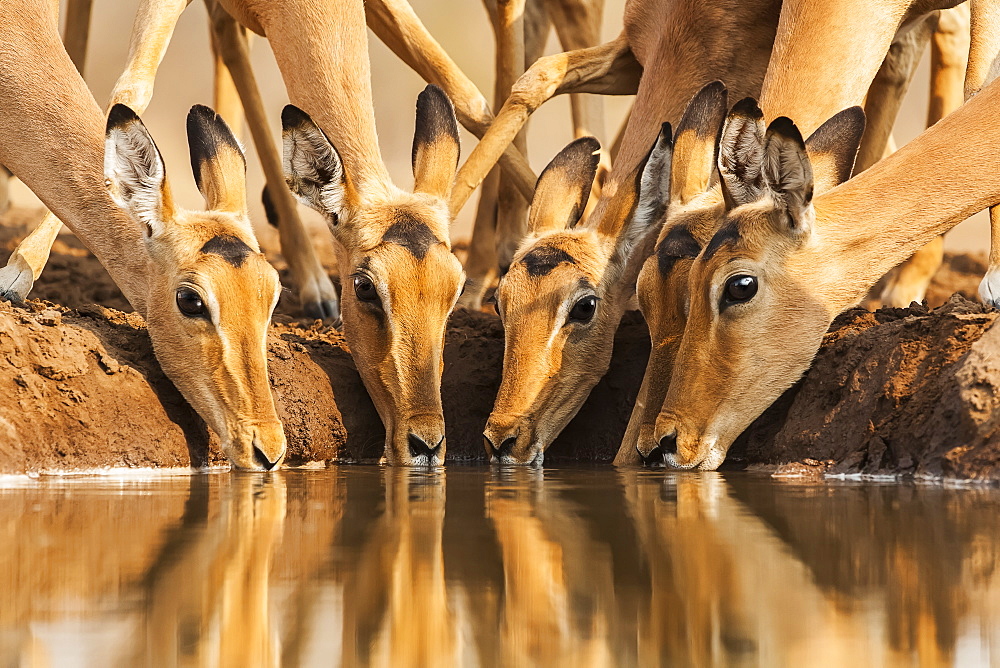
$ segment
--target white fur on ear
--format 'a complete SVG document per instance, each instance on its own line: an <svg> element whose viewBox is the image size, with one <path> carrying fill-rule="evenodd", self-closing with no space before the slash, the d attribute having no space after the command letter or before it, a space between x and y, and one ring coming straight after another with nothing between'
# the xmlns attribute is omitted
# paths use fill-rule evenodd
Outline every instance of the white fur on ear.
<svg viewBox="0 0 1000 668"><path fill-rule="evenodd" d="M148 132L134 112L123 105L115 105L109 116L105 142L104 173L109 194L116 204L145 226L149 236L155 236L163 232L164 222L164 197L165 169L161 155Z"/></svg>
<svg viewBox="0 0 1000 668"><path fill-rule="evenodd" d="M334 226L339 218L345 215L347 207L347 179L341 158L323 131L315 125L309 116L294 106L288 104L282 112L283 136L283 167L286 181L292 191L301 202L327 217Z"/></svg>
<svg viewBox="0 0 1000 668"><path fill-rule="evenodd" d="M736 104L726 119L721 136L718 159L718 167L722 180L726 201L730 208L757 201L764 195L764 185L762 175L765 131L762 112L754 99L746 98Z"/></svg>
<svg viewBox="0 0 1000 668"><path fill-rule="evenodd" d="M768 126L764 150L763 175L776 207L786 215L789 231L799 234L810 232L815 217L812 205L814 185L812 167L800 132L788 117L779 117Z"/></svg>

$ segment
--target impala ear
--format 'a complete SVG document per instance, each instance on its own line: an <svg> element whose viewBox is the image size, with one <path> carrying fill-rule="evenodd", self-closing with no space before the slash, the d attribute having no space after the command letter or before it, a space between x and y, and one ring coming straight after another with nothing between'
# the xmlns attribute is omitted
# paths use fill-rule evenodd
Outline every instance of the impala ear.
<svg viewBox="0 0 1000 668"><path fill-rule="evenodd" d="M107 121L104 162L104 173L108 192L114 202L144 226L147 237L152 238L162 235L173 216L174 209L165 175L165 168L162 157L151 136L135 112L125 105L117 104L111 108Z"/></svg>
<svg viewBox="0 0 1000 668"><path fill-rule="evenodd" d="M800 131L788 117L780 117L771 123L767 130L764 145L763 177L781 219L779 223L783 229L798 235L809 234L815 218L812 204L814 187L812 167Z"/></svg>
<svg viewBox="0 0 1000 668"><path fill-rule="evenodd" d="M594 137L582 137L570 143L554 157L539 176L529 210L528 229L535 234L566 229L575 225L583 214L589 197L599 161L600 144Z"/></svg>
<svg viewBox="0 0 1000 668"><path fill-rule="evenodd" d="M620 236L631 238L623 240L627 243L634 243L636 237L640 237L644 231L663 222L671 196L672 181L671 176L672 160L675 152L672 140L671 125L663 122L660 131L639 173L637 189L638 194L635 212Z"/></svg>
<svg viewBox="0 0 1000 668"><path fill-rule="evenodd" d="M673 200L679 203L685 203L708 190L714 173L720 128L725 120L728 96L727 88L719 81L714 81L703 87L690 101L685 109L674 135L671 180L671 195Z"/></svg>
<svg viewBox="0 0 1000 668"><path fill-rule="evenodd" d="M198 188L205 198L208 210L224 211L246 215L246 163L243 151L229 127L215 111L202 105L195 105L190 110L187 119L187 132L192 168Z"/></svg>
<svg viewBox="0 0 1000 668"><path fill-rule="evenodd" d="M736 103L726 119L719 142L718 168L722 181L722 189L728 209L756 201L762 197L765 191L762 172L764 155L765 125L763 119L763 113L754 99L748 97Z"/></svg>
<svg viewBox="0 0 1000 668"><path fill-rule="evenodd" d="M820 194L836 186L850 178L866 124L865 114L861 107L857 106L840 111L825 122L806 140L805 145L814 173L816 194Z"/></svg>
<svg viewBox="0 0 1000 668"><path fill-rule="evenodd" d="M288 104L282 111L283 143L283 166L286 182L293 193L305 204L327 217L331 226L336 227L341 219L356 205L357 199L349 180L338 152L324 133L303 110Z"/></svg>
<svg viewBox="0 0 1000 668"><path fill-rule="evenodd" d="M414 191L429 194L445 199L449 197L458 165L460 150L458 124L453 105L443 90L434 85L429 85L418 95L415 131L412 150L412 165L414 177Z"/></svg>

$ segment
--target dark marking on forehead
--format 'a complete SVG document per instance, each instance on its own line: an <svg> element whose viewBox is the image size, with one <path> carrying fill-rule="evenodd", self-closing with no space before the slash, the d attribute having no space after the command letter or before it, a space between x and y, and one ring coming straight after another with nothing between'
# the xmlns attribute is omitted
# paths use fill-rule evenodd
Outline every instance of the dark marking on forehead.
<svg viewBox="0 0 1000 668"><path fill-rule="evenodd" d="M219 235L214 237L205 243L199 251L202 253L219 255L230 264L237 268L241 267L244 263L249 255L255 253L247 244L237 237L230 235Z"/></svg>
<svg viewBox="0 0 1000 668"><path fill-rule="evenodd" d="M387 229L382 238L383 243L393 243L405 247L417 260L423 260L431 246L442 242L430 229L426 224L408 215L402 215Z"/></svg>
<svg viewBox="0 0 1000 668"><path fill-rule="evenodd" d="M728 244L736 244L741 238L740 232L736 220L731 220L718 230L706 246L703 257L704 260L709 260L721 246Z"/></svg>
<svg viewBox="0 0 1000 668"><path fill-rule="evenodd" d="M701 251L701 246L693 236L686 225L678 225L671 229L657 247L656 252L659 272L664 279L668 276L677 260L696 257Z"/></svg>
<svg viewBox="0 0 1000 668"><path fill-rule="evenodd" d="M563 250L553 246L541 245L528 252L520 261L525 267L529 275L534 277L547 275L560 264L565 263L576 264L576 259Z"/></svg>

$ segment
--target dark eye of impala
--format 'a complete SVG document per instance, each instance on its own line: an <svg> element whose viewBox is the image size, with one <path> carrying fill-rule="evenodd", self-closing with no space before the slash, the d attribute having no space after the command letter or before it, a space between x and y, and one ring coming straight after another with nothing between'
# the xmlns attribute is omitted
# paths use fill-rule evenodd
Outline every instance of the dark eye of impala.
<svg viewBox="0 0 1000 668"><path fill-rule="evenodd" d="M354 277L354 287L356 296L360 301L367 302L377 302L379 298L378 292L372 280L368 276L360 275Z"/></svg>
<svg viewBox="0 0 1000 668"><path fill-rule="evenodd" d="M597 296L590 295L582 298L576 302L569 314L569 320L579 322L589 322L593 317L596 311L597 301Z"/></svg>
<svg viewBox="0 0 1000 668"><path fill-rule="evenodd" d="M724 290L723 296L725 304L732 304L746 302L753 298L756 294L758 290L758 281L756 277L749 275L736 275L727 280Z"/></svg>
<svg viewBox="0 0 1000 668"><path fill-rule="evenodd" d="M183 315L193 318L203 317L207 317L207 311L200 295L195 290L188 288L179 288L176 293L176 302L179 309Z"/></svg>

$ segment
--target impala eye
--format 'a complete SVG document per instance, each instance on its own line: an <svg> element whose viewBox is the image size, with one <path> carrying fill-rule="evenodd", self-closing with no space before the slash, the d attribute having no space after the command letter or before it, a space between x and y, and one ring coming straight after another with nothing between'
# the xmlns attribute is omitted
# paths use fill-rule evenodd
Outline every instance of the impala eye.
<svg viewBox="0 0 1000 668"><path fill-rule="evenodd" d="M580 322L589 322L593 317L596 311L597 301L597 296L590 295L582 298L574 305L569 314L569 320Z"/></svg>
<svg viewBox="0 0 1000 668"><path fill-rule="evenodd" d="M755 296L758 290L758 281L756 277L748 275L738 275L730 278L727 282L724 291L724 301L728 304L747 302Z"/></svg>
<svg viewBox="0 0 1000 668"><path fill-rule="evenodd" d="M379 298L378 292L372 280L368 276L360 275L354 277L354 287L356 296L360 301L367 302L377 302Z"/></svg>
<svg viewBox="0 0 1000 668"><path fill-rule="evenodd" d="M200 295L195 290L188 288L179 288L176 293L176 302L179 309L183 315L192 318L207 317L207 311Z"/></svg>

